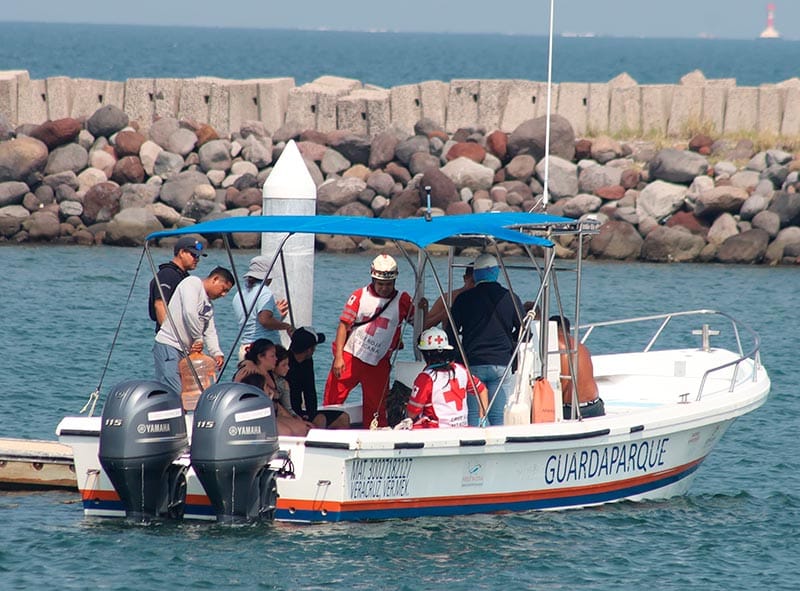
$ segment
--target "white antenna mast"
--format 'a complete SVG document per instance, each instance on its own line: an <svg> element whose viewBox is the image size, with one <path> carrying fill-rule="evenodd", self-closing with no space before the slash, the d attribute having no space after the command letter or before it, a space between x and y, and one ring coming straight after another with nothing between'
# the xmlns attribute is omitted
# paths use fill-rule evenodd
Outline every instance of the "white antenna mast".
<svg viewBox="0 0 800 591"><path fill-rule="evenodd" d="M543 194L543 209L546 211L549 200L549 173L550 165L549 161L550 153L551 112L552 88L553 33L554 29L554 4L555 0L550 0L549 28L548 41L547 87L546 112L545 147L545 170Z"/></svg>

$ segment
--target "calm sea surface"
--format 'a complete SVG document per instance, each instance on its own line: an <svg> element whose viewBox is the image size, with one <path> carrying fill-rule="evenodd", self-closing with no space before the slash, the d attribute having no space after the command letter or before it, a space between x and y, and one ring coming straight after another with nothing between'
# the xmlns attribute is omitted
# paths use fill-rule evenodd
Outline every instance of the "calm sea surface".
<svg viewBox="0 0 800 591"><path fill-rule="evenodd" d="M689 496L667 502L613 505L589 510L316 526L267 525L235 528L193 524L136 526L85 519L74 493L0 493L0 589L163 589L445 589L449 590L562 589L799 589L797 562L800 510L796 393L799 382L796 295L800 290L800 274L789 268L588 264L583 322L713 306L752 325L763 338L762 355L774 383L766 406L736 422L699 471ZM327 73L387 86L433 79L476 78L545 79L545 38L484 35L387 34L23 24L0 23L0 69L27 69L35 79L59 75L105 79L210 75L237 78L293 76L299 84ZM141 256L138 249L0 246L0 382L3 386L0 436L54 439L54 428L64 414L76 414L99 381L122 310L131 299L101 391L122 379L151 376L152 326L146 315L146 275L130 286ZM800 42L609 39L556 39L556 81L605 81L625 70L641 83L672 83L697 67L709 77L732 77L749 86L794 77ZM368 257L318 255L314 323L331 337L341 305L349 291L366 280ZM230 345L235 331L229 300L216 305L222 344ZM330 362L329 348L321 346L317 365L320 382ZM213 251L200 270L227 263L221 253ZM253 253L241 253L236 264L241 269Z"/></svg>
<svg viewBox="0 0 800 591"><path fill-rule="evenodd" d="M386 87L429 80L484 78L546 80L547 37L528 36L410 33L384 33L93 25L0 23L0 69L27 69L35 80L57 75L119 81L135 77L178 77L215 76L234 79L291 76L299 85L325 74L343 76ZM553 73L554 81L605 82L625 71L640 83L677 83L682 75L699 68L710 78L737 78L738 84L750 86L778 82L796 76L800 41L720 40L702 39L558 38L554 40L555 60Z"/></svg>
<svg viewBox="0 0 800 591"><path fill-rule="evenodd" d="M800 589L797 559L800 512L796 396L798 382L796 300L800 279L796 269L703 265L591 264L585 268L584 322L707 306L726 311L755 328L763 338L762 357L774 383L766 406L736 422L699 471L689 496L665 502L626 503L579 511L498 515L319 526L268 525L235 527L195 524L137 526L85 519L75 493L0 493L0 589L34 589L45 585L65 589L159 589L168 587L202 589L445 589L449 590L538 589L647 589ZM61 416L76 413L97 384L122 311L131 292L131 301L102 391L124 378L151 376L152 327L146 313L146 275L130 286L142 253L137 249L64 247L0 246L0 360L0 380L3 385L0 436L51 438ZM315 325L331 336L345 295L367 278L368 256L317 255ZM216 305L222 344L229 346L235 334L229 296ZM317 367L320 381L330 362L329 348L321 346ZM201 271L226 262L223 253L216 251L202 261ZM253 252L238 254L236 264L241 269ZM156 252L158 259L168 259L168 251Z"/></svg>

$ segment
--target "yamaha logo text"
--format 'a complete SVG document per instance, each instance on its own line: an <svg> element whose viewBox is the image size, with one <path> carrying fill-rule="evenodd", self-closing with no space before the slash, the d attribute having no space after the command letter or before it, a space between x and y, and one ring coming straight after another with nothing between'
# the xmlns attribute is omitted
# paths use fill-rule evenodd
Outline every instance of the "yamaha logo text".
<svg viewBox="0 0 800 591"><path fill-rule="evenodd" d="M137 427L137 432L141 434L156 433L165 433L170 432L170 423L148 423L146 424L139 424Z"/></svg>
<svg viewBox="0 0 800 591"><path fill-rule="evenodd" d="M238 436L247 435L257 435L262 433L260 424L255 426L231 426L228 431L230 436L234 437Z"/></svg>

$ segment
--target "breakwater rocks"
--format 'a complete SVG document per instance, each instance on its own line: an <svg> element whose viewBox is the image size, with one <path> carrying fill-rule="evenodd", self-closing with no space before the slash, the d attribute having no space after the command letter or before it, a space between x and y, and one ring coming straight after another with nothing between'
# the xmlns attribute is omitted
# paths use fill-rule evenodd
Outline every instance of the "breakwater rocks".
<svg viewBox="0 0 800 591"><path fill-rule="evenodd" d="M413 135L392 129L370 137L345 131L322 132L287 123L271 134L261 121L246 121L231 135L222 137L210 124L167 117L150 122L146 132L122 110L109 104L85 119L67 118L14 128L0 124L0 240L17 243L28 241L139 246L150 232L225 216L260 215L262 186L287 141L294 139L318 188L318 214L403 217L421 215L429 186L434 216L490 211L526 211L538 206L545 171L544 150L545 118L526 119L510 133L465 126L449 134L439 122L424 118L415 123ZM791 153L776 149L756 152L750 140L731 141L696 135L682 150L642 140L621 143L607 137L577 139L571 123L561 116L553 116L549 170L550 213L572 217L594 216L603 224L584 251L599 258L668 262L701 261L744 263L796 264L800 255L800 161ZM365 241L317 236L318 248L350 252L371 245ZM259 235L238 235L233 240L238 248L256 248ZM567 241L558 243L558 256L575 256L576 244Z"/></svg>

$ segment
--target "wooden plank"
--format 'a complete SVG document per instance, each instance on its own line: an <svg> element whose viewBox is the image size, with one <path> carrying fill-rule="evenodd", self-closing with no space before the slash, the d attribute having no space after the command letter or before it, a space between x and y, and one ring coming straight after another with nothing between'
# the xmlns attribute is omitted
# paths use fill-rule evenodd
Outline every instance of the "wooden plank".
<svg viewBox="0 0 800 591"><path fill-rule="evenodd" d="M62 488L77 489L72 450L70 447L54 441L0 438L0 489L39 489Z"/></svg>

